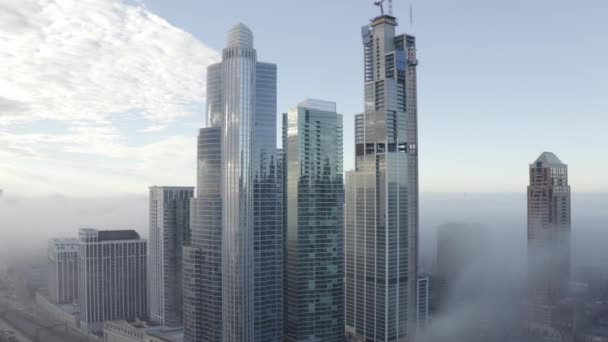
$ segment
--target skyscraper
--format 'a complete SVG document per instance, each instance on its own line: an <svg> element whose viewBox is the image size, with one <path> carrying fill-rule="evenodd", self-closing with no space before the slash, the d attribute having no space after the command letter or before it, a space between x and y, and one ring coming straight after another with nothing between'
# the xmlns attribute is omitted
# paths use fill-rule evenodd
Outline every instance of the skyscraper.
<svg viewBox="0 0 608 342"><path fill-rule="evenodd" d="M528 276L530 295L529 299L527 328L533 333L549 337L559 338L565 332L558 326L557 321L562 321L559 306L566 295L570 277L570 233L571 229L570 206L570 187L568 183L568 172L567 165L561 162L556 155L550 152L543 152L534 163L529 165L528 208Z"/></svg>
<svg viewBox="0 0 608 342"><path fill-rule="evenodd" d="M344 340L343 205L342 116L336 113L336 103L317 100L306 100L288 112L285 142L287 203L287 281L286 288L287 314L286 341L329 341L336 342Z"/></svg>
<svg viewBox="0 0 608 342"><path fill-rule="evenodd" d="M361 341L411 341L415 336L416 318L418 223L418 161L416 72L417 62L415 37L396 33L397 19L389 15L382 15L372 20L371 24L363 27L362 36L364 49L365 111L355 117L355 137L356 147L355 170L347 174L346 225L346 328L348 336Z"/></svg>
<svg viewBox="0 0 608 342"><path fill-rule="evenodd" d="M79 248L79 243L77 239L50 239L48 245L49 278L48 285L50 300L56 304L63 304L72 303L78 298L78 270Z"/></svg>
<svg viewBox="0 0 608 342"><path fill-rule="evenodd" d="M155 186L150 188L150 194L148 260L147 272L148 276L149 306L150 311L149 318L154 323L169 327L180 326L182 321L182 296L183 244L188 241L190 234L190 200L193 196L194 189L190 187L159 187Z"/></svg>
<svg viewBox="0 0 608 342"><path fill-rule="evenodd" d="M219 184L212 190L219 193L218 202L213 204L213 213L220 209L221 246L212 245L198 251L203 253L207 250L221 251L221 318L222 330L220 338L224 341L281 341L283 331L282 299L283 295L283 240L281 183L276 140L276 65L257 62L257 53L253 46L253 34L244 24L238 24L228 31L227 45L222 54L222 62L209 66L207 77L207 129L215 128L219 134L219 142L213 142L215 148L219 147ZM207 237L209 243L217 244L216 219L213 215L213 225L205 227L192 224L193 246L197 229L213 229L213 234ZM214 309L205 307L207 298L192 299L195 305L188 308L192 313ZM211 174L199 152L199 182ZM214 279L209 283L202 282L204 288L197 291L215 291ZM206 277L192 276L191 281L200 281ZM213 322L199 322L198 324L213 326ZM186 330L195 326L193 322L186 324ZM218 317L209 317L216 323ZM199 149L208 147L201 146L199 138ZM194 267L193 272L201 272Z"/></svg>
<svg viewBox="0 0 608 342"><path fill-rule="evenodd" d="M222 342L222 223L221 180L222 176L221 155L221 127L215 127L201 129L198 138L198 164L196 198L191 200L191 238L184 250L184 333L186 342L196 342L201 341Z"/></svg>
<svg viewBox="0 0 608 342"><path fill-rule="evenodd" d="M93 229L80 229L79 234L79 298L81 327L88 332L101 333L104 321L115 320L132 320L146 317L148 313L146 280L146 241L140 238L139 234L132 230L100 231Z"/></svg>

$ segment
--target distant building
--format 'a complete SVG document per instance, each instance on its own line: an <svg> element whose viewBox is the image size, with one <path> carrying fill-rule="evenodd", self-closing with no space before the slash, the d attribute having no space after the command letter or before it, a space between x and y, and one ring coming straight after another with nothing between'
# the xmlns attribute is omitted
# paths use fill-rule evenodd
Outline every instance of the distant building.
<svg viewBox="0 0 608 342"><path fill-rule="evenodd" d="M81 316L81 328L87 332L100 334L103 330L103 322L113 320L133 320L146 317L148 312L147 300L146 271L146 241L140 238L139 234L133 230L103 231L92 229L80 229L79 234L80 255L79 266L79 300Z"/></svg>
<svg viewBox="0 0 608 342"><path fill-rule="evenodd" d="M287 266L286 300L287 310L285 340L289 342L320 341L332 341L336 342L344 340L344 303L343 204L342 115L336 113L336 103L317 100L305 100L289 111L287 118L287 133L285 151L286 173L287 256L286 260Z"/></svg>
<svg viewBox="0 0 608 342"><path fill-rule="evenodd" d="M424 331L428 325L429 321L429 314L430 292L430 278L426 276L419 276L418 281L417 308L417 328L419 332Z"/></svg>
<svg viewBox="0 0 608 342"><path fill-rule="evenodd" d="M570 187L568 183L568 168L556 155L550 152L544 152L529 167L528 206L528 277L529 286L528 313L526 328L532 333L551 338L561 339L571 334L567 320L573 318L566 318L571 311L561 303L567 295L570 278L570 234L571 230L570 203Z"/></svg>
<svg viewBox="0 0 608 342"><path fill-rule="evenodd" d="M73 303L78 297L78 272L79 250L79 243L78 239L73 238L71 239L50 239L48 245L48 293L51 301L56 304L66 304Z"/></svg>
<svg viewBox="0 0 608 342"><path fill-rule="evenodd" d="M148 276L149 306L150 311L149 316L150 321L168 327L176 327L181 325L183 315L182 311L183 245L190 239L190 200L193 196L194 187L161 187L155 186L150 188L149 199L149 227L148 260L147 272Z"/></svg>
<svg viewBox="0 0 608 342"><path fill-rule="evenodd" d="M446 305L449 300L456 301L466 300L469 295L475 297L478 286L473 286L480 283L481 278L485 276L483 269L484 263L484 257L488 255L488 251L491 241L489 231L481 225L454 222L440 225L437 229L437 248L435 284L432 284L435 308L440 311L448 309Z"/></svg>

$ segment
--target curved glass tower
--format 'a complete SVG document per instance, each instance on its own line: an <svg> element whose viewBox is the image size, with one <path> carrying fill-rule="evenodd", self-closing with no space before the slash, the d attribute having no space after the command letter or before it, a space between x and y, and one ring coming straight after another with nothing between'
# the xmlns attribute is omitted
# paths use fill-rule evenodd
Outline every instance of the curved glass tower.
<svg viewBox="0 0 608 342"><path fill-rule="evenodd" d="M222 274L223 286L223 325L224 341L251 341L253 333L253 246L253 193L251 178L252 139L255 101L256 52L253 46L253 36L250 30L242 24L238 24L227 33L227 46L223 51L222 65L224 80L224 117L222 131L222 198L224 203L222 216L223 224L222 255L223 261Z"/></svg>
<svg viewBox="0 0 608 342"><path fill-rule="evenodd" d="M282 341L283 214L279 167L277 167L276 128L276 64L258 63L251 30L243 24L238 24L227 32L227 45L222 54L222 62L209 66L207 74L207 128L201 131L201 138L214 135L217 139L199 140L199 188L192 206L203 205L204 198L217 191L213 206L206 208L192 208L192 248L189 252L190 266L186 275L190 278L191 290L185 293L190 304L186 311L185 334L187 341ZM215 177L217 186L205 183L204 179L211 179ZM213 167L207 167L209 161L220 159ZM215 251L212 257L207 251ZM216 292L221 288L221 296Z"/></svg>

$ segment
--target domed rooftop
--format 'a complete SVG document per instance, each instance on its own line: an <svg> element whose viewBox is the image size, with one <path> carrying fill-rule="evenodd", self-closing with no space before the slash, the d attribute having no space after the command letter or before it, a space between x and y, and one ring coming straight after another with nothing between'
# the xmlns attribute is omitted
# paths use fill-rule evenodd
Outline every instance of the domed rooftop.
<svg viewBox="0 0 608 342"><path fill-rule="evenodd" d="M550 152L543 152L537 159L535 162L536 163L550 164L557 165L564 165L563 163L554 153Z"/></svg>
<svg viewBox="0 0 608 342"><path fill-rule="evenodd" d="M253 35L251 31L247 26L242 23L238 23L238 24L232 27L228 32L226 36L227 44L228 47L232 47L237 46L253 48Z"/></svg>

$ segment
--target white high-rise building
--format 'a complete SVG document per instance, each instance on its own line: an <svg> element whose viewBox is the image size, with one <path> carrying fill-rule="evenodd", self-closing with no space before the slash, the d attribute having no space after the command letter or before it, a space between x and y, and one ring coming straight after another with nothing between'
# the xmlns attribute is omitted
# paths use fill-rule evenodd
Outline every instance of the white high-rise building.
<svg viewBox="0 0 608 342"><path fill-rule="evenodd" d="M132 320L146 317L148 313L146 277L146 240L141 239L138 233L132 230L102 231L91 229L79 229L79 299L81 327L88 333L101 333L103 329L103 322L113 320Z"/></svg>
<svg viewBox="0 0 608 342"><path fill-rule="evenodd" d="M150 188L148 263L147 272L148 276L149 306L150 311L149 318L154 323L169 327L180 326L182 321L182 309L183 247L190 237L190 200L193 196L194 187L161 187L155 186Z"/></svg>
<svg viewBox="0 0 608 342"><path fill-rule="evenodd" d="M79 249L79 241L73 238L69 239L60 239L57 238L49 240L48 246L48 261L49 265L48 274L48 289L50 300L56 304L72 304L78 297L78 271Z"/></svg>

